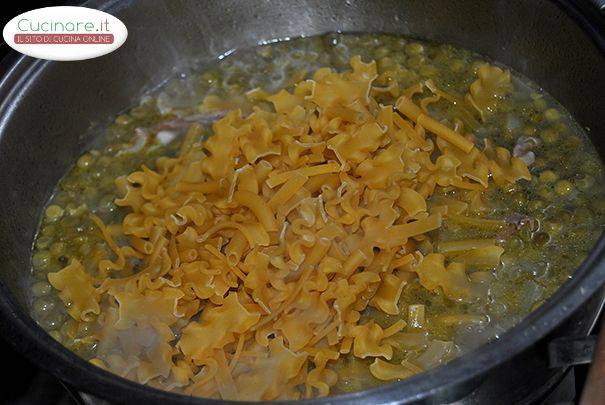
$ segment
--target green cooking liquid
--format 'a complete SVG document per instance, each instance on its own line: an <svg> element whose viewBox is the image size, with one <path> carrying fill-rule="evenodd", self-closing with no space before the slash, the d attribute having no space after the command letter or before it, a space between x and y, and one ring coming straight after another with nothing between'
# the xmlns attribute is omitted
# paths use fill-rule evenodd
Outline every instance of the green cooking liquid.
<svg viewBox="0 0 605 405"><path fill-rule="evenodd" d="M330 34L265 45L243 50L168 83L159 91L144 98L140 104L117 117L92 149L83 154L58 185L43 216L32 257L33 284L31 312L36 321L57 340L86 359L94 358L99 343L89 337L96 331L96 322L78 322L69 317L65 306L47 280L47 274L61 269L73 258L80 260L91 273L97 266L98 260L111 252L87 214L95 213L106 223L118 223L126 212L113 203L118 194L114 179L145 165L153 168L157 157L177 154L182 141L183 121L174 118L195 115L205 96L214 94L231 103L230 107L249 112L255 103L244 96L246 92L259 87L271 93L305 78L321 66L344 70L353 55L361 55L364 60L376 59L379 73L391 70L401 89L429 78L442 90L462 97L476 78L476 70L486 59L467 50L398 36ZM395 359L416 359L428 350L437 350L444 346L433 342L453 342L452 346L429 367L435 366L495 338L541 304L570 277L592 247L604 225L605 199L602 162L584 133L565 110L535 84L513 72L513 92L502 101L491 118L472 129L477 140L488 139L512 151L516 144L529 138L537 141L532 150L536 160L530 166L533 180L519 182L505 190L491 189L482 197L493 218L530 218L513 231L502 232L495 237L505 250L501 264L496 270L476 272L469 276L484 282L488 291L484 299L471 303L454 302L441 293L427 291L416 280L407 284L401 296L402 315L390 316L368 308L362 316L373 317L382 326L391 325L399 316L408 321L408 304L425 305L427 323L420 333L411 331L395 355ZM339 381L333 393L364 389L381 383L370 375L366 361L343 356L333 367L339 372ZM494 232L466 228L447 222L437 237L441 241L475 238L494 238ZM431 104L431 116L447 118L453 114L448 103ZM153 132L165 131L161 140L138 145L135 139L146 131ZM468 322L452 322L450 316L467 316Z"/></svg>

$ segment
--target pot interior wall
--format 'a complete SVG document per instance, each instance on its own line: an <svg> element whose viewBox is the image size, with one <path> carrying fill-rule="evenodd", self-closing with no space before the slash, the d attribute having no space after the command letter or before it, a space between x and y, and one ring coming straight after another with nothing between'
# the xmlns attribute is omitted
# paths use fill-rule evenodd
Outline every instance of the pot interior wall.
<svg viewBox="0 0 605 405"><path fill-rule="evenodd" d="M566 107L582 125L589 128L599 149L603 141L595 135L605 130L600 103L595 103L604 92L605 63L598 50L574 21L550 1L471 0L391 1L332 1L310 0L293 2L220 0L199 2L180 0L143 0L139 1L90 2L88 6L104 8L122 20L130 31L126 45L116 52L90 61L41 63L25 58L0 88L3 103L0 107L0 188L5 192L0 201L0 278L22 307L27 304L31 247L41 211L54 186L105 121L134 103L141 94L178 72L213 59L229 50L252 46L260 41L337 31L350 32L384 32L405 34L466 47L510 66L540 84Z"/></svg>

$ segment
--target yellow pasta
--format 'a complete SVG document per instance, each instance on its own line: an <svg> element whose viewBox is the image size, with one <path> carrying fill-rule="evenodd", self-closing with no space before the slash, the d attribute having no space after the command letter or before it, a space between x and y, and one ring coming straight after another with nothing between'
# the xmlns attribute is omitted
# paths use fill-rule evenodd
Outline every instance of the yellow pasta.
<svg viewBox="0 0 605 405"><path fill-rule="evenodd" d="M97 319L99 346L94 364L140 381L194 395L233 400L301 399L328 395L339 378L332 366L343 354L368 360L370 374L381 380L404 378L423 370L412 362L392 362L402 343L420 347L428 343L423 332L430 321L430 308L401 300L403 290L410 284L455 300L473 300L481 287L466 272L498 266L502 250L492 239L437 242L444 220L485 230L499 230L505 222L472 215L481 207L481 193L488 187L505 186L530 176L526 166L502 148L487 144L482 152L457 119L453 130L428 115L428 105L441 98L457 101L428 82L408 88L394 105L378 102L379 95L399 96L399 87L377 83L376 63L353 57L348 72L321 69L292 88L271 95L259 90L247 94L249 99L264 100L270 107L256 107L246 115L235 109L213 124L212 135L202 142L200 126L192 126L177 157L159 159L155 169L146 167L116 181L124 196L115 202L127 212L120 227L105 226L99 218L92 216L111 252L102 253L94 276L86 273L78 260L47 276L75 320ZM204 111L236 106L209 95L200 108ZM435 95L418 106L411 99L418 97L426 85ZM388 325L366 317L366 309L392 318ZM444 324L480 321L473 319L443 318ZM132 343L139 332L144 334L146 346ZM482 96L474 90L475 103ZM141 359L128 367L131 358Z"/></svg>
<svg viewBox="0 0 605 405"><path fill-rule="evenodd" d="M259 191L259 185L258 180L254 171L253 166L247 165L239 172L239 176L238 189L243 190L249 191L257 195Z"/></svg>
<svg viewBox="0 0 605 405"><path fill-rule="evenodd" d="M445 253L465 251L470 250L488 247L495 246L495 239L469 239L467 240L461 240L444 242L440 242L438 246L439 253Z"/></svg>
<svg viewBox="0 0 605 405"><path fill-rule="evenodd" d="M249 191L239 190L235 192L233 197L235 201L251 210L255 215L259 221L267 231L276 231L278 230L273 211L266 201L259 196Z"/></svg>
<svg viewBox="0 0 605 405"><path fill-rule="evenodd" d="M503 247L491 245L493 246L486 246L480 247L464 252L458 252L459 254L448 255L448 257L452 257L452 260L466 265L473 268L481 270L495 268L500 264L500 258L504 251Z"/></svg>
<svg viewBox="0 0 605 405"><path fill-rule="evenodd" d="M480 114L483 120L488 115L494 112L499 100L510 90L510 71L504 71L498 67L484 64L477 70L478 79L471 84L469 93L467 94L466 99Z"/></svg>
<svg viewBox="0 0 605 405"><path fill-rule="evenodd" d="M417 117L416 122L431 132L458 147L468 154L474 146L473 143L454 131L430 117L424 114L422 114Z"/></svg>
<svg viewBox="0 0 605 405"><path fill-rule="evenodd" d="M454 213L448 213L448 219L458 224L471 227L480 228L478 229L496 230L501 228L505 226L506 222L504 220L492 219L481 218L477 217L465 216L460 214Z"/></svg>
<svg viewBox="0 0 605 405"><path fill-rule="evenodd" d="M416 122L420 116L425 113L415 104L413 102L409 96L403 96L396 102L395 108L407 117Z"/></svg>
<svg viewBox="0 0 605 405"><path fill-rule="evenodd" d="M274 209L278 207L287 201L305 184L309 177L299 173L297 173L288 179L289 180L269 199L268 204L270 208Z"/></svg>
<svg viewBox="0 0 605 405"><path fill-rule="evenodd" d="M412 217L414 217L420 213L426 212L427 208L427 204L425 199L416 191L410 188L400 188L400 195L398 199L398 205L405 209L408 214Z"/></svg>
<svg viewBox="0 0 605 405"><path fill-rule="evenodd" d="M372 375L380 380L386 381L403 379L411 376L415 373L403 364L392 364L378 358L376 358L369 368Z"/></svg>
<svg viewBox="0 0 605 405"><path fill-rule="evenodd" d="M458 147L468 154L474 146L473 143L454 131L425 114L423 110L414 104L412 100L404 96L397 101L396 108L409 118L423 127L434 133L438 136Z"/></svg>
<svg viewBox="0 0 605 405"><path fill-rule="evenodd" d="M55 273L49 273L48 278L51 285L55 288L60 291L59 295L63 301L71 303L68 311L71 316L76 319L88 320L92 314L99 314L100 310L99 303L99 296L94 287L92 277L85 272L79 261L73 260L71 264L60 271Z"/></svg>
<svg viewBox="0 0 605 405"><path fill-rule="evenodd" d="M400 295L406 283L406 280L393 274L386 274L383 278L382 283L376 292L371 302L373 306L378 308L389 315L396 315L400 313L398 306Z"/></svg>
<svg viewBox="0 0 605 405"><path fill-rule="evenodd" d="M228 261L230 265L235 266L240 260L248 246L245 235L241 231L237 231L234 235L229 242L225 247L225 252Z"/></svg>
<svg viewBox="0 0 605 405"><path fill-rule="evenodd" d="M286 172L278 173L273 175L274 171L269 175L269 179L267 180L267 184L270 187L274 187L279 185L285 182L290 178L296 175L299 175L308 177L330 173L335 173L340 171L340 167L336 162L332 162L321 165L312 166L301 169Z"/></svg>

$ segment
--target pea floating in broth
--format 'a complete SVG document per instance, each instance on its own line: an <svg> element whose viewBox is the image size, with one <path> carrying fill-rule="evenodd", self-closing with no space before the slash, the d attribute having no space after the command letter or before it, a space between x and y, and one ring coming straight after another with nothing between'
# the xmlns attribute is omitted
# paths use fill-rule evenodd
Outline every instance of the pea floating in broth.
<svg viewBox="0 0 605 405"><path fill-rule="evenodd" d="M144 384L196 396L229 399L260 400L315 397L359 390L414 375L439 365L500 335L547 299L572 273L600 235L605 201L602 186L603 166L591 144L566 111L530 81L463 49L395 36L332 34L245 49L174 81L113 121L96 147L83 154L59 185L44 213L33 254L32 315L53 337L94 364Z"/></svg>

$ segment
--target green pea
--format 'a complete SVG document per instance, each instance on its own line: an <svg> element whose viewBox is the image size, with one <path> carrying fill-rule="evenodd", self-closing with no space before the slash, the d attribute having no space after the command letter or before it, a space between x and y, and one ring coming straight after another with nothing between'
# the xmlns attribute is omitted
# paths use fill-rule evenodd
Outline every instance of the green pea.
<svg viewBox="0 0 605 405"><path fill-rule="evenodd" d="M376 49L376 51L374 53L374 58L377 59L379 59L388 56L391 52L388 47L383 46Z"/></svg>
<svg viewBox="0 0 605 405"><path fill-rule="evenodd" d="M53 244L52 244L50 248L50 253L55 256L61 255L65 250L65 244L62 242L57 242Z"/></svg>
<svg viewBox="0 0 605 405"><path fill-rule="evenodd" d="M61 325L60 330L61 334L69 338L69 337L73 338L75 330L76 330L77 326L71 319L68 319Z"/></svg>
<svg viewBox="0 0 605 405"><path fill-rule="evenodd" d="M582 177L578 179L574 182L575 186L582 190L589 190L595 183L595 178L590 175L587 174Z"/></svg>
<svg viewBox="0 0 605 405"><path fill-rule="evenodd" d="M92 187L86 187L83 191L83 193L87 200L91 201L94 200L97 194L97 192L96 188Z"/></svg>
<svg viewBox="0 0 605 405"><path fill-rule="evenodd" d="M528 207L530 210L534 212L537 211L544 209L546 205L545 205L544 201L540 200L534 200L529 202Z"/></svg>
<svg viewBox="0 0 605 405"><path fill-rule="evenodd" d="M434 76L438 74L438 69L435 67L431 65L424 65L420 67L419 72L422 76L426 77L430 77Z"/></svg>
<svg viewBox="0 0 605 405"><path fill-rule="evenodd" d="M533 235L533 231L529 225L525 225L520 228L519 233L519 237L520 237L522 241L527 242L531 241Z"/></svg>
<svg viewBox="0 0 605 405"><path fill-rule="evenodd" d="M473 75L474 75L478 72L477 71L481 66L485 65L485 62L481 60L476 60L471 63L470 68Z"/></svg>
<svg viewBox="0 0 605 405"><path fill-rule="evenodd" d="M504 243L504 247L505 251L510 252L514 251L522 247L523 246L523 242L519 237L512 235L506 239Z"/></svg>
<svg viewBox="0 0 605 405"><path fill-rule="evenodd" d="M545 222L542 226L545 231L551 235L560 233L563 228L562 224L558 222Z"/></svg>
<svg viewBox="0 0 605 405"><path fill-rule="evenodd" d="M604 214L605 212L605 199L596 199L592 201L592 206L595 211L596 212L600 215Z"/></svg>
<svg viewBox="0 0 605 405"><path fill-rule="evenodd" d="M40 297L48 295L51 291L52 289L51 285L48 282L44 281L40 281L35 283L32 285L32 292L35 298L36 297Z"/></svg>
<svg viewBox="0 0 605 405"><path fill-rule="evenodd" d="M57 311L48 314L45 318L40 321L42 327L47 330L55 330L60 328L64 320L64 316Z"/></svg>
<svg viewBox="0 0 605 405"><path fill-rule="evenodd" d="M35 244L36 248L39 249L44 249L48 247L52 240L50 237L44 236L39 236L36 241Z"/></svg>
<svg viewBox="0 0 605 405"><path fill-rule="evenodd" d="M420 55L416 55L411 57L407 60L407 64L410 68L414 69L418 69L425 63L425 59L424 56Z"/></svg>
<svg viewBox="0 0 605 405"><path fill-rule="evenodd" d="M58 219L63 215L64 211L60 206L56 205L49 205L45 211L45 215L47 220L53 222L51 221L55 221Z"/></svg>
<svg viewBox="0 0 605 405"><path fill-rule="evenodd" d="M541 169L545 168L548 164L548 161L542 157L537 157L535 160L534 164L533 166L537 169Z"/></svg>
<svg viewBox="0 0 605 405"><path fill-rule="evenodd" d="M77 162L77 166L82 169L86 169L90 167L93 164L94 160L93 156L89 154L84 154L79 158Z"/></svg>
<svg viewBox="0 0 605 405"><path fill-rule="evenodd" d="M59 342L61 342L62 341L62 337L60 333L58 331L54 330L50 331L47 333L55 340Z"/></svg>
<svg viewBox="0 0 605 405"><path fill-rule="evenodd" d="M407 45L408 41L407 39L402 37L403 38L392 38L394 46L400 49L402 49Z"/></svg>
<svg viewBox="0 0 605 405"><path fill-rule="evenodd" d="M558 175L554 172L551 170L546 170L542 172L541 171L539 178L539 179L542 183L546 183L548 184L553 183L558 179Z"/></svg>
<svg viewBox="0 0 605 405"><path fill-rule="evenodd" d="M533 106L539 111L543 111L546 110L547 106L547 104L543 97L540 95L536 95L538 96L534 98L532 102Z"/></svg>
<svg viewBox="0 0 605 405"><path fill-rule="evenodd" d="M206 72L201 75L200 78L203 83L209 85L216 83L217 79L216 74L212 72ZM260 49L262 53L260 54L264 57L271 57L272 51L273 50L269 47L261 47Z"/></svg>
<svg viewBox="0 0 605 405"><path fill-rule="evenodd" d="M51 312L55 307L54 301L50 298L41 298L34 301L33 304L33 311L38 317L42 317Z"/></svg>
<svg viewBox="0 0 605 405"><path fill-rule="evenodd" d="M549 186L544 185L540 185L537 189L536 191L538 195L546 200L552 200L554 196L554 194Z"/></svg>
<svg viewBox="0 0 605 405"><path fill-rule="evenodd" d="M465 66L463 61L459 60L453 60L449 65L450 70L451 70L454 72L459 72L463 70Z"/></svg>
<svg viewBox="0 0 605 405"><path fill-rule="evenodd" d="M541 124L543 120L543 115L538 113L533 112L529 117L532 122L536 124Z"/></svg>
<svg viewBox="0 0 605 405"><path fill-rule="evenodd" d="M532 125L526 125L523 129L523 134L527 136L533 136L536 134L537 130L538 129L534 126Z"/></svg>
<svg viewBox="0 0 605 405"><path fill-rule="evenodd" d="M552 122L558 121L561 117L560 118L560 113L555 109L553 108L551 108L544 111L544 118L549 121Z"/></svg>
<svg viewBox="0 0 605 405"><path fill-rule="evenodd" d="M532 273L535 277L540 278L546 277L550 273L551 267L550 263L546 262L540 262L539 261L538 266L534 271L533 269Z"/></svg>
<svg viewBox="0 0 605 405"><path fill-rule="evenodd" d="M547 244L550 240L550 236L547 233L543 232L537 232L532 238L532 242L538 247L542 247Z"/></svg>
<svg viewBox="0 0 605 405"><path fill-rule="evenodd" d="M117 207L114 203L114 198L116 198L112 195L105 195L99 202L98 207L100 211L105 212L111 212L115 211Z"/></svg>
<svg viewBox="0 0 605 405"><path fill-rule="evenodd" d="M78 325L77 334L82 337L87 336L92 332L93 328L92 322L80 322Z"/></svg>
<svg viewBox="0 0 605 405"><path fill-rule="evenodd" d="M585 158L587 159L583 159L583 161L581 165L582 170L586 173L590 175L594 175L595 173L599 173L602 169L601 163L595 159L589 158Z"/></svg>
<svg viewBox="0 0 605 405"><path fill-rule="evenodd" d="M111 165L113 162L110 156L101 156L97 161L98 165L102 166L100 167L105 167ZM109 146L107 147L111 149L111 150L107 151L110 153L113 153L113 147Z"/></svg>
<svg viewBox="0 0 605 405"><path fill-rule="evenodd" d="M413 42L405 46L405 51L408 55L413 56L418 55L424 52L425 49L423 45L417 42Z"/></svg>
<svg viewBox="0 0 605 405"><path fill-rule="evenodd" d="M574 210L573 217L574 222L579 223L589 222L593 215L592 211L587 207L579 207Z"/></svg>
<svg viewBox="0 0 605 405"><path fill-rule="evenodd" d="M563 122L558 122L554 124L554 128L560 133L565 133L569 132L569 126Z"/></svg>
<svg viewBox="0 0 605 405"><path fill-rule="evenodd" d="M68 209L68 211L69 215L74 216L81 216L86 213L88 208L86 204L84 203L85 204L80 204L79 206Z"/></svg>
<svg viewBox="0 0 605 405"><path fill-rule="evenodd" d="M540 136L543 141L545 144L550 145L556 143L559 139L559 133L551 127L540 132Z"/></svg>
<svg viewBox="0 0 605 405"><path fill-rule="evenodd" d="M572 218L572 217L571 213L566 210L560 210L555 214L555 218L556 218L563 223L570 222Z"/></svg>
<svg viewBox="0 0 605 405"><path fill-rule="evenodd" d="M147 114L148 114L147 109L145 106L138 106L133 108L130 112L133 118L138 119L142 119L146 118Z"/></svg>
<svg viewBox="0 0 605 405"><path fill-rule="evenodd" d="M132 118L129 116L125 114L123 114L116 117L115 122L117 124L123 126L125 126L131 123L132 122Z"/></svg>
<svg viewBox="0 0 605 405"><path fill-rule="evenodd" d="M569 148L569 149L575 151L573 152L577 152L580 147L581 149L582 143L582 141L579 137L570 135L570 136L565 137L565 140L564 147Z"/></svg>
<svg viewBox="0 0 605 405"><path fill-rule="evenodd" d="M66 227L67 229L74 228L79 223L79 219L77 217L73 217L71 216L69 217L65 217L61 220L61 224L65 230Z"/></svg>
<svg viewBox="0 0 605 405"><path fill-rule="evenodd" d="M76 236L73 240L75 243L80 245L87 242L89 238L88 236L84 234L79 234L81 235ZM77 227L76 230L78 232L82 232L83 230L83 228L81 227Z"/></svg>
<svg viewBox="0 0 605 405"><path fill-rule="evenodd" d="M516 207L521 208L525 206L527 202L527 198L525 194L526 193L520 192L515 192L512 197L512 201L513 203Z"/></svg>
<svg viewBox="0 0 605 405"><path fill-rule="evenodd" d="M555 184L554 189L557 194L561 196L566 196L570 194L574 191L574 187L572 183L570 181L566 180L560 180Z"/></svg>
<svg viewBox="0 0 605 405"><path fill-rule="evenodd" d="M379 59L377 63L378 67L381 71L385 71L396 67L396 63L395 62L392 58L388 57L384 57L380 59Z"/></svg>
<svg viewBox="0 0 605 405"><path fill-rule="evenodd" d="M49 264L50 264L51 256L49 252L45 250L41 250L43 251L39 251L32 256L32 264L35 269L44 269L48 268Z"/></svg>

